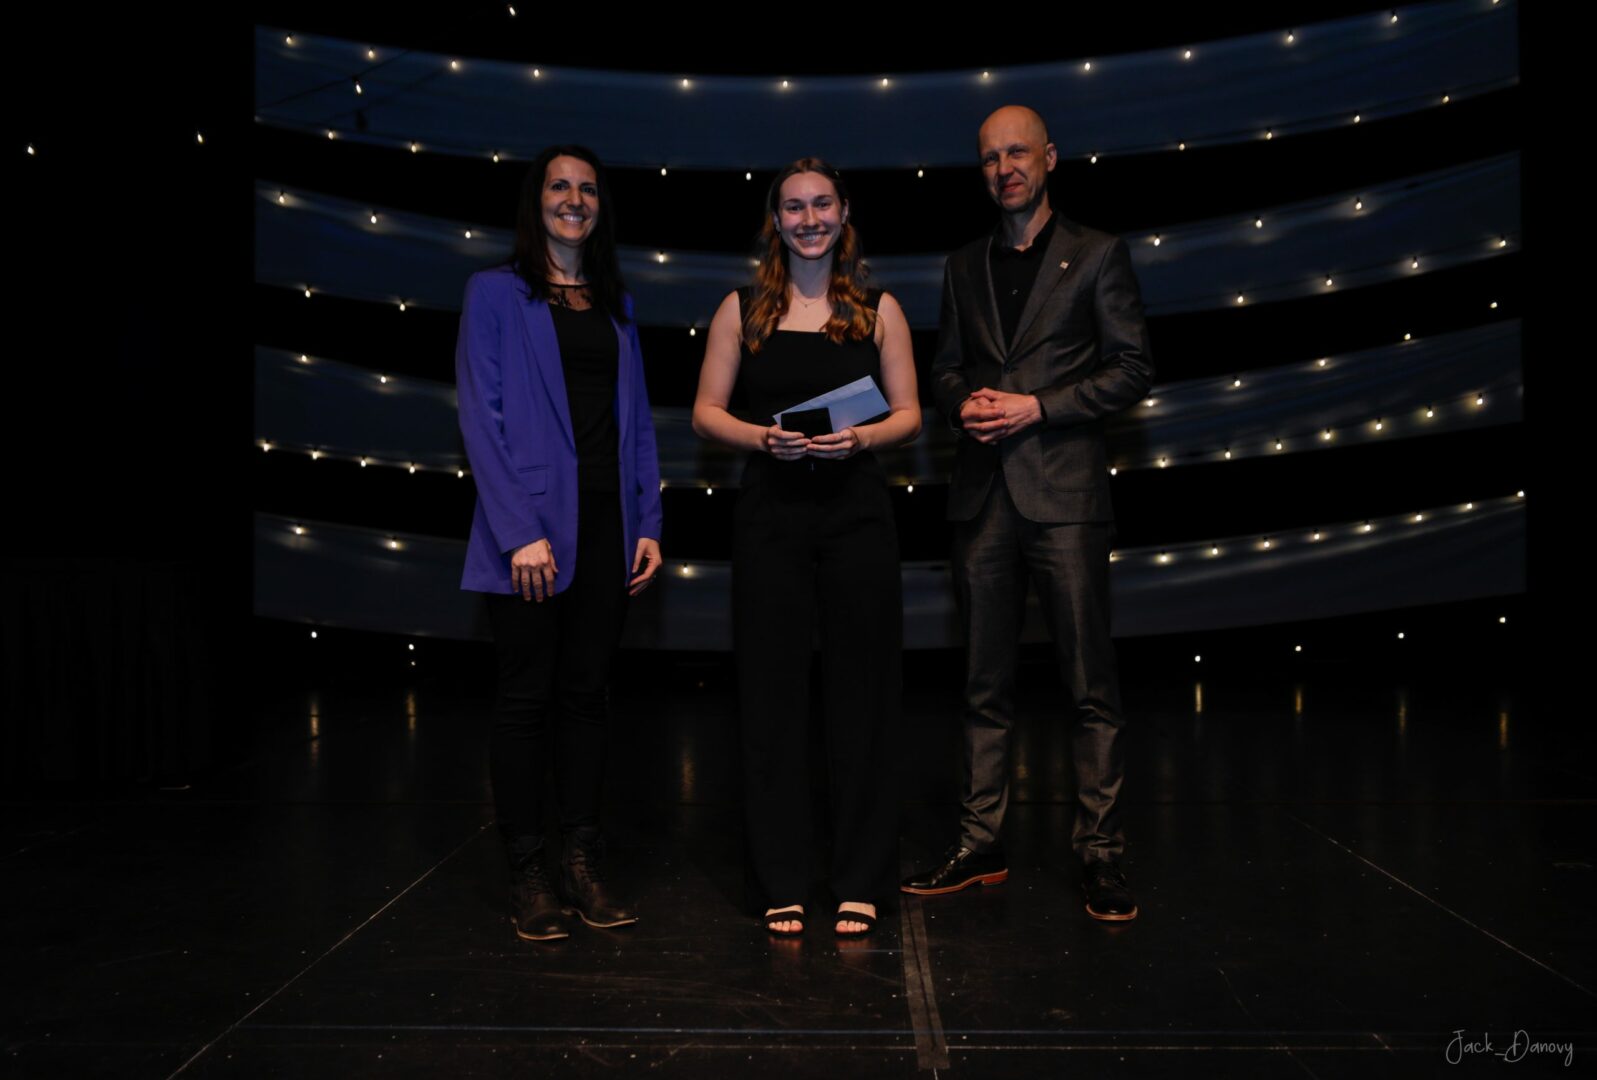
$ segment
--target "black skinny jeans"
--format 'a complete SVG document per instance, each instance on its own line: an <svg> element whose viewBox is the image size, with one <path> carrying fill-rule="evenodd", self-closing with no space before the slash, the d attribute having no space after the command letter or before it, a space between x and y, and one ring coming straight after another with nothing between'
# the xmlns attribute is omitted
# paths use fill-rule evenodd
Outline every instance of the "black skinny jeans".
<svg viewBox="0 0 1597 1080"><path fill-rule="evenodd" d="M624 620L627 597L622 559L621 511L617 492L582 492L579 499L576 567L560 567L561 575L575 574L568 588L542 603L516 595L490 594L487 599L498 661L498 679L490 747L490 771L498 828L512 849L512 857L538 846L543 834L544 776L553 769L555 803L562 834L598 829L603 771L608 678Z"/></svg>

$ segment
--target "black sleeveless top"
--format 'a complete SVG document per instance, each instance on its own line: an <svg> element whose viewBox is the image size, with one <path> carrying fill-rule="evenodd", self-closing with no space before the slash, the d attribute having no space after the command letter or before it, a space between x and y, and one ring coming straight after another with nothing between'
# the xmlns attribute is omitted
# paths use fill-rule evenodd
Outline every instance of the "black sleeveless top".
<svg viewBox="0 0 1597 1080"><path fill-rule="evenodd" d="M821 332L775 330L755 355L743 343L734 397L742 402L750 422L769 427L776 413L869 375L882 388L880 357L873 335L860 341L847 340L835 345ZM882 475L880 467L871 451L862 451L839 462L806 457L792 462L780 461L761 451L754 451L745 467L744 484L762 477L784 477L797 482L863 469ZM882 293L878 288L867 291L866 305L876 311ZM741 311L746 311L753 289L745 287L738 290Z"/></svg>

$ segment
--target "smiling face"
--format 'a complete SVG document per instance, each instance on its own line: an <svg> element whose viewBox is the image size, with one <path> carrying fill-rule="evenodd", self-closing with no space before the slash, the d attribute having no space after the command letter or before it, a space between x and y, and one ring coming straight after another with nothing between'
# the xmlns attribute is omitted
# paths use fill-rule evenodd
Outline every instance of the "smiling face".
<svg viewBox="0 0 1597 1080"><path fill-rule="evenodd" d="M1057 151L1049 141L1041 119L1032 109L1010 106L995 111L983 124L979 134L980 161L989 194L1005 213L1028 213L1047 197L1047 175L1057 164Z"/></svg>
<svg viewBox="0 0 1597 1080"><path fill-rule="evenodd" d="M819 172L800 172L788 177L781 185L774 220L776 228L788 250L794 255L807 259L819 259L831 252L841 236L848 213L847 203L840 199L832 181Z"/></svg>
<svg viewBox="0 0 1597 1080"><path fill-rule="evenodd" d="M582 159L562 155L552 159L546 168L542 191L542 213L544 229L550 244L580 249L593 231L599 211L598 184L594 168Z"/></svg>

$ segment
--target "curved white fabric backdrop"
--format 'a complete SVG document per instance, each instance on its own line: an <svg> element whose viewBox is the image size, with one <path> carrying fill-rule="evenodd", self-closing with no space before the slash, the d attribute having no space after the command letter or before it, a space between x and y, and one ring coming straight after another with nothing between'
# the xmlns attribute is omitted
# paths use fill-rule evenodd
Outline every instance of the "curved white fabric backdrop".
<svg viewBox="0 0 1597 1080"><path fill-rule="evenodd" d="M1320 198L1127 236L1149 315L1166 315L1228 307L1318 295L1484 260L1516 249L1520 223L1520 157L1512 154ZM367 301L458 310L468 275L505 258L514 243L510 232L412 214L258 181L255 246L257 282ZM727 292L750 281L753 265L747 256L622 248L622 269L636 296L638 321L651 326L705 326ZM873 282L893 292L916 328L937 326L945 254L869 258Z"/></svg>
<svg viewBox="0 0 1597 1080"><path fill-rule="evenodd" d="M1173 466L1242 458L1321 449L1520 421L1521 417L1521 324L1517 319L1383 347L1249 371L1236 377L1194 379L1156 385L1143 405L1113 417L1107 428L1112 466L1121 469ZM470 471L459 440L455 387L431 380L390 375L333 360L260 347L256 351L255 421L257 441L277 452L296 452L430 472ZM744 456L700 439L691 430L689 409L654 408L662 477L670 486L736 486ZM890 478L900 484L945 482L951 466L955 435L930 415L914 444L879 454Z"/></svg>
<svg viewBox="0 0 1597 1080"><path fill-rule="evenodd" d="M975 133L986 113L1009 101L1031 103L1050 120L1052 137L1065 155L1136 153L1214 145L1313 131L1414 112L1518 82L1518 16L1514 0L1446 0L1360 15L1217 41L1163 49L1008 68L898 75L803 77L780 71L758 77L641 74L473 59L297 33L291 28L256 28L256 119L275 126L396 147L417 143L427 152L529 158L545 144L586 142L611 164L726 169L777 168L801 154L820 154L844 168L940 166L973 162ZM549 61L560 52L552 34Z"/></svg>
<svg viewBox="0 0 1597 1080"><path fill-rule="evenodd" d="M1267 538L1252 536L1170 547L1120 550L1111 566L1115 635L1125 637L1219 629L1294 621L1518 593L1524 591L1525 529L1524 500L1509 497L1320 529L1296 529ZM255 519L255 613L264 617L419 637L486 639L490 636L480 596L459 590L465 542L286 519L258 513ZM732 647L729 564L679 562L667 554L659 585L631 607L622 644L635 648L726 651ZM962 645L946 562L903 564L905 646L914 650ZM1040 614L1031 600L1024 640L1045 640Z"/></svg>

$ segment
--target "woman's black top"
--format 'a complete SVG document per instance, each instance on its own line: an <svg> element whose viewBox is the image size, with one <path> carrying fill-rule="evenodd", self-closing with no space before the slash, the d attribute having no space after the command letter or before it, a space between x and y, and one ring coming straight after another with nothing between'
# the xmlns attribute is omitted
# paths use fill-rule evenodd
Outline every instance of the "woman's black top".
<svg viewBox="0 0 1597 1080"><path fill-rule="evenodd" d="M585 491L619 492L619 432L616 415L619 344L614 325L605 310L587 305L589 301L586 287L552 286L550 309L558 342L578 460L578 488Z"/></svg>
<svg viewBox="0 0 1597 1080"><path fill-rule="evenodd" d="M882 388L880 356L873 336L834 344L821 332L775 330L756 355L743 343L734 397L742 402L751 422L769 427L776 413L869 375ZM838 462L807 457L792 461L779 461L763 451L752 452L745 469L745 484L761 477L783 477L807 481L862 468L878 473L882 472L872 453L864 450ZM882 290L868 290L866 304L875 312ZM737 290L743 312L751 302L751 288Z"/></svg>

